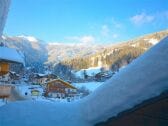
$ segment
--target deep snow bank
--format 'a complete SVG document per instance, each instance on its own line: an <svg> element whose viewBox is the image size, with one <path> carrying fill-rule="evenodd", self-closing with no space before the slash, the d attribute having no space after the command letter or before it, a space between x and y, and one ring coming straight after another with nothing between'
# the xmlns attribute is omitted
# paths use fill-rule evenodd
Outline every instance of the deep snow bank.
<svg viewBox="0 0 168 126"><path fill-rule="evenodd" d="M167 89L168 89L168 37L164 39L161 42L134 61L124 69L120 72L116 74L109 80L103 85L94 92L92 94L82 101L83 111L84 115L86 115L87 119L93 123L99 122L107 119L112 116L114 116L120 112L122 111L130 108L137 104L141 103L142 101L147 99L158 95L163 91Z"/></svg>
<svg viewBox="0 0 168 126"><path fill-rule="evenodd" d="M67 103L69 104L61 103L57 104L55 103L38 101L26 101L22 102L19 102L8 104L4 106L0 107L0 126L88 126L87 121L83 120L83 118L80 110L81 110L77 104L73 103Z"/></svg>
<svg viewBox="0 0 168 126"><path fill-rule="evenodd" d="M0 126L22 126L20 125L28 126L37 126L35 125L46 126L46 125L53 126L55 125L60 126L90 126L100 121L105 120L112 116L114 116L120 112L127 109L132 107L137 104L141 103L142 101L147 99L159 95L163 91L168 89L168 43L168 37L158 44L132 63L127 67L113 77L89 96L82 100L78 102L63 104L43 102L28 101L12 103L4 106L0 107Z"/></svg>
<svg viewBox="0 0 168 126"><path fill-rule="evenodd" d="M92 92L102 85L104 82L87 82L85 83L73 83L74 86L78 88L82 88L82 87L87 89L88 90Z"/></svg>

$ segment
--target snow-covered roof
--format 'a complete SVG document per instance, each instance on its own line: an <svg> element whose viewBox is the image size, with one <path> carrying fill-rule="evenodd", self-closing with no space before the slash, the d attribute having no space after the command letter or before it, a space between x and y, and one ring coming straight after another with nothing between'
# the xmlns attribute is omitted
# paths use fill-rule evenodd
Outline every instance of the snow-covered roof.
<svg viewBox="0 0 168 126"><path fill-rule="evenodd" d="M34 126L37 125L44 126L48 125L53 126L56 124L60 126L91 126L101 121L106 120L110 117L116 116L119 113L126 110L131 108L140 103L146 100L159 95L164 91L168 89L168 42L168 37L167 37L153 47L143 55L134 61L124 69L116 74L109 80L103 84L90 95L80 101L72 103L67 104L63 103L51 103L32 101L25 101L13 103L10 103L4 106L0 107L0 118L1 126L22 125L30 125Z"/></svg>
<svg viewBox="0 0 168 126"><path fill-rule="evenodd" d="M0 61L1 61L13 62L20 63L24 64L23 55L15 49L11 48L4 47L0 47Z"/></svg>
<svg viewBox="0 0 168 126"><path fill-rule="evenodd" d="M48 74L36 73L35 74L36 76L41 77L46 77L47 75Z"/></svg>
<svg viewBox="0 0 168 126"><path fill-rule="evenodd" d="M69 83L64 81L65 80L59 79L55 79L47 82L45 83L50 84L58 81L59 82L60 82L66 86L73 89L77 89L77 88Z"/></svg>

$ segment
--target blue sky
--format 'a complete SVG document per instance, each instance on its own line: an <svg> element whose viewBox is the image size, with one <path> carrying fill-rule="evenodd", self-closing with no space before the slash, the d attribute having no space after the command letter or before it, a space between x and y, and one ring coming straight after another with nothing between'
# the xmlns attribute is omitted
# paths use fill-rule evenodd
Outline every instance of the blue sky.
<svg viewBox="0 0 168 126"><path fill-rule="evenodd" d="M101 43L112 43L116 42L123 41L142 35L149 33L167 29L168 27L168 0L12 0L12 1L4 33L4 34L12 36L19 35L23 35L34 36L38 38L47 42L60 42L64 43L75 42L81 43L80 42L86 43L90 42Z"/></svg>

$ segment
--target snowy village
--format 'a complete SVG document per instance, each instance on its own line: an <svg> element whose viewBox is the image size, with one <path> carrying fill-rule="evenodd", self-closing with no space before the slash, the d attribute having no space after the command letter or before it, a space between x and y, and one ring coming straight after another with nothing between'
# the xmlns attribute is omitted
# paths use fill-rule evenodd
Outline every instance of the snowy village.
<svg viewBox="0 0 168 126"><path fill-rule="evenodd" d="M167 9L168 2L163 0L150 1L126 1L122 0L116 1L99 1L95 0L91 1L87 0L70 1L68 0L62 1L50 0L37 1L29 0L0 0L0 126L168 126L168 65L168 7ZM123 11L123 7L128 9Z"/></svg>
<svg viewBox="0 0 168 126"><path fill-rule="evenodd" d="M25 63L23 55L19 51L12 48L5 47L3 43L1 43L0 50L0 55L1 53L0 60L1 61L0 68L0 84L1 82L0 89L0 96L2 99L1 104L6 104L7 102L21 100L44 100L49 101L66 102L70 102L76 100L78 100L88 95L92 92L98 87L106 80L110 78L114 73L110 73L109 71L105 71L100 67L98 67L86 69L81 70L75 73L77 77L81 78L77 81L72 83L71 80L64 80L60 78L60 77L48 70L45 71L45 73L38 73L32 72L31 68L29 67L25 68ZM21 67L19 73L17 73L11 70L12 65L20 65Z"/></svg>
<svg viewBox="0 0 168 126"><path fill-rule="evenodd" d="M80 99L84 95L86 95L82 93L87 93L87 91L85 92L80 92L77 85L73 84L70 82L63 80L56 75L49 72L47 74L37 73L32 73L23 74L24 71L21 71L22 75L15 73L17 72L10 71L10 64L19 64L24 66L24 61L21 56L16 50L9 48L1 46L0 48L1 50L0 51L2 55L0 61L1 61L0 68L0 73L1 77L0 84L1 82L0 89L0 97L4 100L2 101L8 102L8 99L12 100L34 99L33 100L51 100L61 101L60 102L66 101L70 102L71 100ZM25 71L28 72L29 70ZM11 56L12 53L12 58Z"/></svg>

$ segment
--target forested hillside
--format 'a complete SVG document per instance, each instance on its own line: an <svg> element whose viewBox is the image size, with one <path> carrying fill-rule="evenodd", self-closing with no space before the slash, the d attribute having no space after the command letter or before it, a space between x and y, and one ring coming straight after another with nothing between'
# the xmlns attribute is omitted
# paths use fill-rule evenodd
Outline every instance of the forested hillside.
<svg viewBox="0 0 168 126"><path fill-rule="evenodd" d="M108 69L112 69L114 71L118 70L119 68L128 64L133 60L142 54L147 50L157 43L166 36L168 35L168 31L163 31L159 32L143 36L126 42L118 44L112 45L105 49L98 52L98 53L84 57L76 57L70 60L63 61L62 64L66 65L73 69L79 70L80 69L85 69L91 67L98 67L96 66L104 67Z"/></svg>

